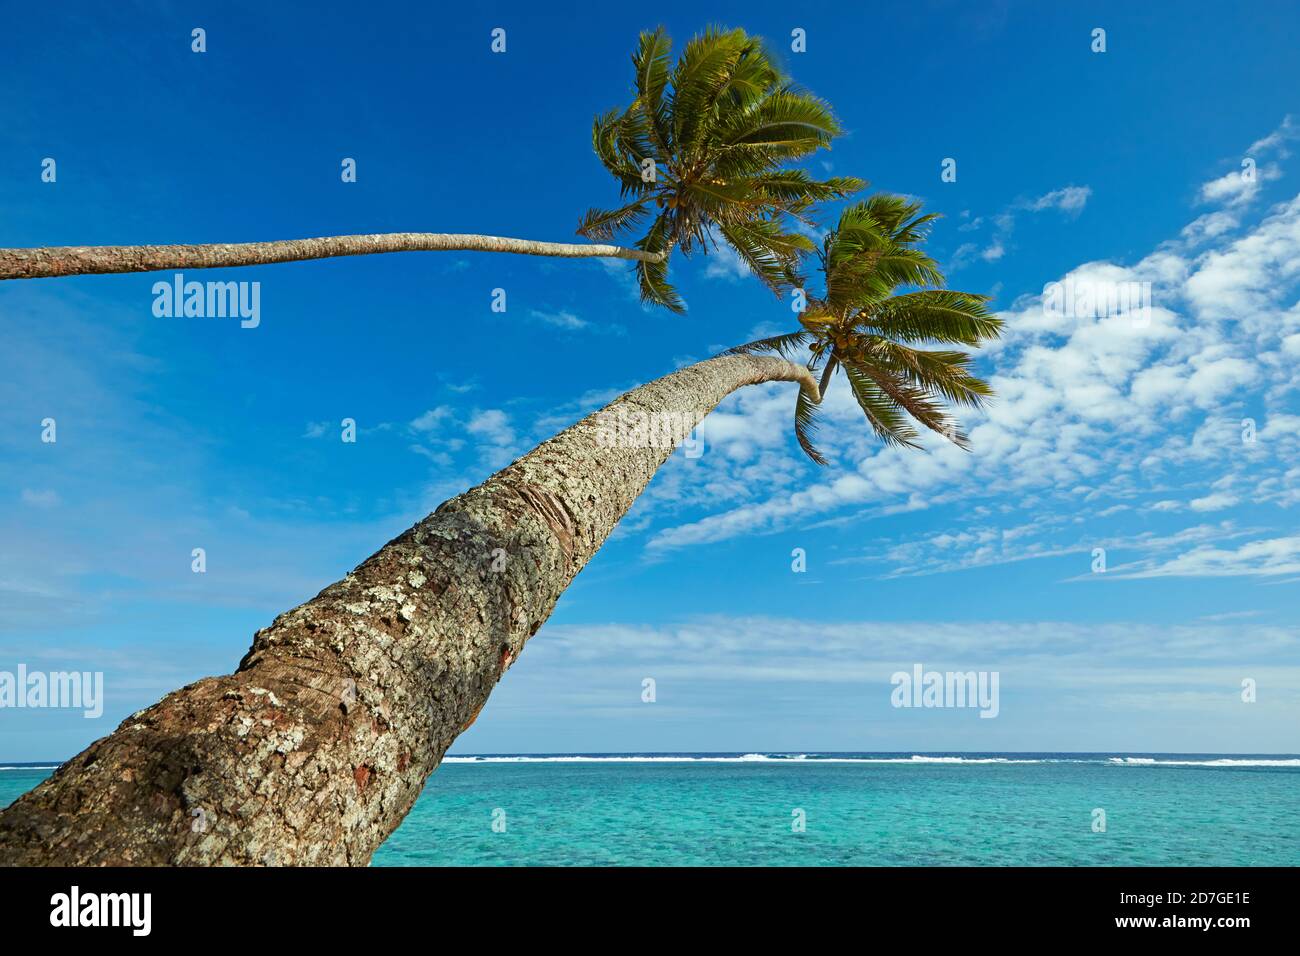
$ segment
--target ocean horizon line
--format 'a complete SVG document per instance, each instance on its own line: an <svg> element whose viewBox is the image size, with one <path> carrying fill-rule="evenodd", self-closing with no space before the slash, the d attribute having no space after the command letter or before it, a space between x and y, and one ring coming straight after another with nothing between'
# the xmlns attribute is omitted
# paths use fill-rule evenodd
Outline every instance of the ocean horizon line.
<svg viewBox="0 0 1300 956"><path fill-rule="evenodd" d="M877 757L906 758L917 757L1024 758L1056 758L1060 760L1120 757L1182 757L1221 758L1225 760L1262 760L1266 758L1300 760L1300 752L1247 752L1241 750L891 750L749 750L499 750L477 753L448 753L441 761L534 760L559 760L566 757L575 760L627 760L638 757L684 760L691 758L714 758L718 760L741 760L768 757L777 760L792 760L796 758ZM12 761L0 760L0 769L55 770L66 762L58 760Z"/></svg>
<svg viewBox="0 0 1300 956"><path fill-rule="evenodd" d="M1300 754L1288 753L1115 751L842 751L755 750L751 751L663 751L515 752L448 754L441 763L463 765L506 763L756 763L777 764L822 763L953 765L1061 763L1108 764L1122 766L1300 767ZM47 761L0 761L0 771L57 770L61 762Z"/></svg>

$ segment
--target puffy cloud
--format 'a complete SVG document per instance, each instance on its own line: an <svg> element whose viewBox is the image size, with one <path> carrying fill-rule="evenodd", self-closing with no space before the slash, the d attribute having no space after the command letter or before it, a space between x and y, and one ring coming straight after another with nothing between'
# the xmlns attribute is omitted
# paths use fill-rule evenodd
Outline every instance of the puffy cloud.
<svg viewBox="0 0 1300 956"><path fill-rule="evenodd" d="M1167 561L1156 563L1117 575L1122 577L1139 578L1175 576L1192 576L1199 577L1300 575L1300 535L1250 541L1232 550L1207 545L1193 549Z"/></svg>
<svg viewBox="0 0 1300 956"><path fill-rule="evenodd" d="M410 427L417 432L430 432L437 428L439 424L447 420L451 414L451 409L444 405L426 411L410 422Z"/></svg>
<svg viewBox="0 0 1300 956"><path fill-rule="evenodd" d="M515 442L515 433L509 422L509 414L499 409L476 410L471 416L466 426L469 433L489 443L503 445Z"/></svg>
<svg viewBox="0 0 1300 956"><path fill-rule="evenodd" d="M1240 499L1233 495L1217 492L1203 497L1191 500L1188 504L1192 511L1203 512L1210 512L1223 510L1237 505Z"/></svg>
<svg viewBox="0 0 1300 956"><path fill-rule="evenodd" d="M1250 162L1241 169L1231 171L1215 179L1208 181L1201 186L1199 196L1200 202L1233 206L1239 206L1247 204L1253 200L1257 194L1261 183L1279 178L1281 174L1279 169L1273 165L1259 167Z"/></svg>
<svg viewBox="0 0 1300 956"><path fill-rule="evenodd" d="M1063 212L1076 214L1083 210L1092 192L1091 188L1087 186L1080 187L1071 185L1060 189L1054 190L1027 203L1026 208L1032 211L1041 211L1049 209L1056 209Z"/></svg>

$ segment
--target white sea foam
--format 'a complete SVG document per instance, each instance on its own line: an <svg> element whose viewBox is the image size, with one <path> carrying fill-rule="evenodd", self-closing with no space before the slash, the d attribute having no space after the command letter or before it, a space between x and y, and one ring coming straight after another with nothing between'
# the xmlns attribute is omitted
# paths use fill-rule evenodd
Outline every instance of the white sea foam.
<svg viewBox="0 0 1300 956"><path fill-rule="evenodd" d="M1111 764L1129 766L1195 766L1218 767L1300 767L1300 758L1219 758L1207 760L1192 760L1164 759L1141 757L1112 757L1107 761Z"/></svg>
<svg viewBox="0 0 1300 956"><path fill-rule="evenodd" d="M820 756L805 754L768 754L751 753L736 756L692 755L503 755L447 756L443 763L725 763L755 763L788 764L800 763L907 764L940 763L944 764L1043 763L1056 761L1034 758L1019 759L998 757L978 758L918 755L889 757Z"/></svg>
<svg viewBox="0 0 1300 956"><path fill-rule="evenodd" d="M451 764L506 763L760 763L776 765L801 763L928 765L989 765L1061 763L1102 764L1134 767L1171 766L1300 768L1300 757L1186 759L1127 756L1097 757L972 757L947 755L849 756L784 753L774 754L748 753L740 755L484 755L444 757L443 762ZM48 771L57 769L58 764L27 766L0 765L0 771Z"/></svg>
<svg viewBox="0 0 1300 956"><path fill-rule="evenodd" d="M1042 763L1047 761L1042 759L1030 758L1021 759L997 757L983 758L973 758L950 756L936 756L914 755L908 761L900 760L891 762L905 762L955 764L995 764L1018 763Z"/></svg>
<svg viewBox="0 0 1300 956"><path fill-rule="evenodd" d="M508 763L757 763L769 765L796 764L883 764L906 765L1005 765L1069 763L1139 767L1162 766L1244 767L1300 767L1300 758L1289 757L1259 758L1254 757L1193 759L1111 756L1045 756L1023 757L1007 756L907 755L856 756L807 753L747 753L738 755L500 755L448 756L442 762L455 764Z"/></svg>

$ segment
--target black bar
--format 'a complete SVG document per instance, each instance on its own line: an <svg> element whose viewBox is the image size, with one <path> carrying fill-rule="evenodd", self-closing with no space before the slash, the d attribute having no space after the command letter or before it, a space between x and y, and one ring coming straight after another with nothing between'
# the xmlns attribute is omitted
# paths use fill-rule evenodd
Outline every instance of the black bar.
<svg viewBox="0 0 1300 956"><path fill-rule="evenodd" d="M651 935L674 948L693 940L698 932L762 938L767 928L825 930L830 926L857 927L864 949L879 939L876 930L900 929L917 941L982 941L1022 937L1044 943L1102 937L1186 941L1195 937L1221 944L1294 932L1294 869L1281 868L1130 868L704 869L469 869L435 868L331 870L137 869L0 869L0 922L6 941L103 938L121 943L216 944L229 939L256 946L309 943L399 945L398 936L417 936L400 945L423 947L418 934L429 933L429 949L456 926L484 928L505 935L543 933L561 947L570 935L591 943L633 938L592 935L595 930ZM143 925L143 909L125 910L116 927L52 926L61 893L70 905L74 885L82 907L99 905L98 894L149 894L149 934L136 937L130 916Z"/></svg>

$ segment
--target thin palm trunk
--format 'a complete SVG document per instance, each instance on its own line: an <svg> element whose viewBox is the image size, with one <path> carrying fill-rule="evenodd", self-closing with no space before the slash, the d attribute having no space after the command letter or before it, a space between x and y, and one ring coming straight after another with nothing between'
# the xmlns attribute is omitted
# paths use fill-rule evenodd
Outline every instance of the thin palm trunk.
<svg viewBox="0 0 1300 956"><path fill-rule="evenodd" d="M588 257L617 258L654 262L661 261L663 255L614 245L547 242L470 234L392 233L229 244L116 246L82 246L0 249L0 279L62 277L60 276L234 267L357 255L417 251L483 251L572 258Z"/></svg>
<svg viewBox="0 0 1300 956"><path fill-rule="evenodd" d="M819 399L824 396L828 388L833 374L838 364L838 359L832 355L828 360L821 377L819 384L819 391L820 395Z"/></svg>
<svg viewBox="0 0 1300 956"><path fill-rule="evenodd" d="M649 440L668 421L675 443L726 396L744 385L793 380L815 401L819 389L807 368L771 356L727 355L704 361L635 389L551 439L475 488L449 501L339 581L260 631L235 674L197 681L131 717L0 814L0 864L86 865L363 864L401 821L453 741L473 721L497 682L551 612L562 592L594 554L670 454L671 442Z"/></svg>

